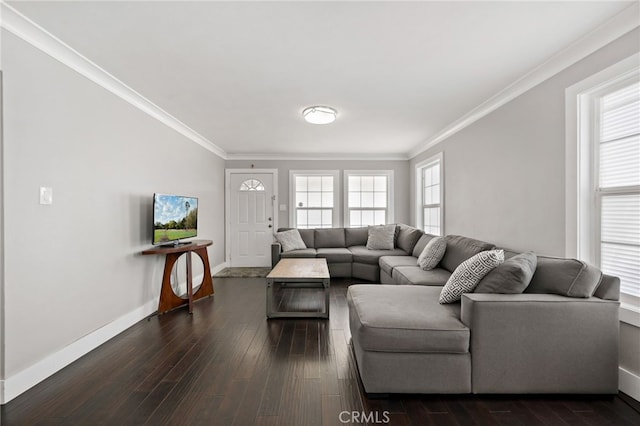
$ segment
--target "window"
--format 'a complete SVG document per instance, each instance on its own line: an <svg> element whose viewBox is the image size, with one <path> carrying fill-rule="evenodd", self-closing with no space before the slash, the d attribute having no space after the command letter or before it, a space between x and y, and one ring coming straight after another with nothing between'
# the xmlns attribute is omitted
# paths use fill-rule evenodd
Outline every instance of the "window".
<svg viewBox="0 0 640 426"><path fill-rule="evenodd" d="M338 171L290 171L290 194L291 212L290 223L297 228L329 228L339 226L337 218L338 214Z"/></svg>
<svg viewBox="0 0 640 426"><path fill-rule="evenodd" d="M622 303L631 303L637 305L640 301L640 200L640 69L637 65L636 55L567 89L568 134L567 193L571 195L567 206L568 234L567 244L569 253L598 266L603 272L621 278ZM572 156L576 178L570 179ZM569 238L575 239L573 245Z"/></svg>
<svg viewBox="0 0 640 426"><path fill-rule="evenodd" d="M423 229L425 233L436 235L442 235L443 229L443 211L442 198L443 180L442 153L441 153L416 165L416 185L417 191L416 202L417 210L416 214L418 225Z"/></svg>
<svg viewBox="0 0 640 426"><path fill-rule="evenodd" d="M389 170L385 171L345 171L345 203L347 207L345 210L345 223L347 227L360 227L372 225L377 225L393 223L393 171Z"/></svg>
<svg viewBox="0 0 640 426"><path fill-rule="evenodd" d="M596 248L596 255L603 272L621 278L621 292L640 297L640 110L640 82L635 81L601 96L596 96L597 102L594 109L596 126L593 140L598 171L596 178L596 207L599 211L599 243Z"/></svg>
<svg viewBox="0 0 640 426"><path fill-rule="evenodd" d="M240 187L240 191L265 191L265 188L263 184L258 180L254 179L250 179L243 182Z"/></svg>

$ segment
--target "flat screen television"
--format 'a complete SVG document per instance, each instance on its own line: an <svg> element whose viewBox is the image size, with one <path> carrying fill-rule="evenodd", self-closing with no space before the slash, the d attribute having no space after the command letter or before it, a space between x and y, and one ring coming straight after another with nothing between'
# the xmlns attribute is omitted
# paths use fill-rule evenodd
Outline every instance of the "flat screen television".
<svg viewBox="0 0 640 426"><path fill-rule="evenodd" d="M180 240L197 236L198 212L198 198L174 195L162 194L154 193L153 212L153 239L152 243L155 245L175 245L184 244Z"/></svg>

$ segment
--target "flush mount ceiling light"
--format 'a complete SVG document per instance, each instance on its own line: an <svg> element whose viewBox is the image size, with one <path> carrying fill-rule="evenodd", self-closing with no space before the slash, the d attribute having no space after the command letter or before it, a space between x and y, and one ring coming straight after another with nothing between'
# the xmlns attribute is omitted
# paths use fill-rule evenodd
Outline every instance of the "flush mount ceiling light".
<svg viewBox="0 0 640 426"><path fill-rule="evenodd" d="M323 106L312 106L303 110L302 114L304 118L308 123L317 124L327 124L331 123L335 121L337 116L337 111L331 107Z"/></svg>

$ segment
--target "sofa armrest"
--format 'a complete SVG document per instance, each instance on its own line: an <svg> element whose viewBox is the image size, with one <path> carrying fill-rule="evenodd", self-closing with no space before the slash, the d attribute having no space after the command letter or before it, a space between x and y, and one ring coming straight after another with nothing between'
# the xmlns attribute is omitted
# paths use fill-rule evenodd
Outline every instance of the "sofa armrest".
<svg viewBox="0 0 640 426"><path fill-rule="evenodd" d="M281 248L281 244L278 242L274 242L271 246L271 259L272 269L279 262L280 258Z"/></svg>
<svg viewBox="0 0 640 426"><path fill-rule="evenodd" d="M573 298L549 294L472 294L463 295L461 305L461 320L471 331L470 349L472 357L472 381L474 393L587 393L612 394L618 391L619 302L592 298Z"/></svg>

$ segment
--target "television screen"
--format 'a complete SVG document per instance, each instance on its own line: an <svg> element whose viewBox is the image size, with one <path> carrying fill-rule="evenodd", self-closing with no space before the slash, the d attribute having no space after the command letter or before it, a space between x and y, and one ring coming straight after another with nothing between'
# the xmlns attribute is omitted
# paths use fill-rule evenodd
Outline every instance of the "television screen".
<svg viewBox="0 0 640 426"><path fill-rule="evenodd" d="M178 240L197 236L198 199L193 197L161 194L154 194L153 218L153 245L174 242Z"/></svg>

